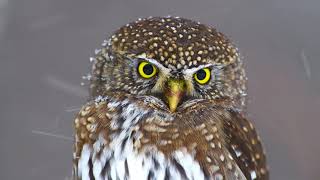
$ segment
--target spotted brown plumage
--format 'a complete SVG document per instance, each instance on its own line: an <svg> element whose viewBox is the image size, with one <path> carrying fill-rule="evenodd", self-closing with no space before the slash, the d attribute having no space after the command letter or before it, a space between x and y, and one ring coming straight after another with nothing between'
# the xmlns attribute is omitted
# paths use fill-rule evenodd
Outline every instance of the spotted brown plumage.
<svg viewBox="0 0 320 180"><path fill-rule="evenodd" d="M207 26L187 19L170 17L156 17L139 20L122 27L103 43L101 49L97 50L93 62L90 87L91 97L87 103L76 116L75 121L74 166L73 172L75 179L215 179L255 179L264 180L268 179L268 172L266 166L266 160L260 140L252 124L245 117L246 78L241 59L235 46L222 34Z"/></svg>

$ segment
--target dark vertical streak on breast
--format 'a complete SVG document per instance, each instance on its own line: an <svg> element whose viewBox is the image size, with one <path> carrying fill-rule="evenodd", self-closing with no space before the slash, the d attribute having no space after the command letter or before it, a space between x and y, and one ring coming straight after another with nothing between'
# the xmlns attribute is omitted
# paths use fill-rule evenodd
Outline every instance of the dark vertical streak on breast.
<svg viewBox="0 0 320 180"><path fill-rule="evenodd" d="M176 168L180 174L182 178L182 179L186 179L187 180L188 179L186 174L185 170L179 162L178 163L176 159L174 159L172 160L173 164Z"/></svg>
<svg viewBox="0 0 320 180"><path fill-rule="evenodd" d="M130 176L128 165L127 159L125 159L125 178L129 178Z"/></svg>
<svg viewBox="0 0 320 180"><path fill-rule="evenodd" d="M170 180L171 176L169 168L167 167L165 171L165 175L164 180Z"/></svg>
<svg viewBox="0 0 320 180"><path fill-rule="evenodd" d="M148 174L147 180L148 179L149 180L153 180L154 178L154 173L151 169Z"/></svg>
<svg viewBox="0 0 320 180"><path fill-rule="evenodd" d="M110 172L110 167L111 169L110 164L110 159L106 160L105 164L101 172L102 177L105 178L106 174L108 178L108 180L112 180Z"/></svg>
<svg viewBox="0 0 320 180"><path fill-rule="evenodd" d="M122 153L128 140L128 137L125 137L121 143L121 151Z"/></svg>
<svg viewBox="0 0 320 180"><path fill-rule="evenodd" d="M95 180L93 173L93 167L92 158L90 158L88 163L89 167L89 174L90 180Z"/></svg>
<svg viewBox="0 0 320 180"><path fill-rule="evenodd" d="M154 165L155 170L158 170L160 165L158 161L155 157L152 157L152 161Z"/></svg>

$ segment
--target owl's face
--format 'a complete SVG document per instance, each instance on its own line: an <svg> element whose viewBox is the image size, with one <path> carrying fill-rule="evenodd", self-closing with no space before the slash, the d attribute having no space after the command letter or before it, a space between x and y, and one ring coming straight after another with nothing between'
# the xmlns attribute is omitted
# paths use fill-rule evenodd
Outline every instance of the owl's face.
<svg viewBox="0 0 320 180"><path fill-rule="evenodd" d="M118 91L139 96L151 96L159 99L165 103L172 113L181 105L195 99L234 99L233 105L237 108L242 109L245 105L244 98L246 89L245 84L246 79L238 53L234 47L225 36L213 29L199 23L184 19L168 17L166 18L151 18L140 20L122 27L114 34L102 50L98 53L93 71L94 76L91 87L93 96L101 95Z"/></svg>

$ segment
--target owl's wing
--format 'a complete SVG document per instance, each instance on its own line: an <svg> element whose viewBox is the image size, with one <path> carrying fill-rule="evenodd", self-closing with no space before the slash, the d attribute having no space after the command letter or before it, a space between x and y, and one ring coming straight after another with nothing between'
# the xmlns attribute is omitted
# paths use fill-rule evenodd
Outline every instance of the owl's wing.
<svg viewBox="0 0 320 180"><path fill-rule="evenodd" d="M232 119L226 118L224 122L224 130L226 137L226 145L228 150L246 178L249 180L251 179L266 180L268 179L268 173L266 165L266 159L260 139L256 132L253 125L246 118L245 119L241 113L232 110L230 111Z"/></svg>
<svg viewBox="0 0 320 180"><path fill-rule="evenodd" d="M109 140L110 129L109 129L111 121L111 118L116 109L117 108L113 107L107 106L105 101L100 103L93 102L86 104L88 105L83 106L79 113L76 115L74 123L75 133L74 153L73 158L73 173L74 179L94 179L94 173L93 166L94 162L98 157L103 156L103 152L104 146L108 146ZM108 167L105 162L101 168L101 173L108 170ZM93 155L96 158L92 158Z"/></svg>

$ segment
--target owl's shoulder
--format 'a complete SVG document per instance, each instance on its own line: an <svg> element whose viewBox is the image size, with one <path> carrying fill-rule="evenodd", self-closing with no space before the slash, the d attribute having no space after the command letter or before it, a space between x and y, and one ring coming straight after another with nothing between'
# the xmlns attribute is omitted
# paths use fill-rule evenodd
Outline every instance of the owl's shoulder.
<svg viewBox="0 0 320 180"><path fill-rule="evenodd" d="M110 111L110 109L106 107L107 101L103 101L103 102L96 103L94 102L90 102L83 106L80 111L76 114L74 121L74 125L75 133L74 135L75 139L75 145L74 147L75 155L74 159L76 160L79 159L81 152L83 148L84 144L88 144L92 145L97 137L97 133L95 132L100 131L101 127L102 129L103 124L110 124L111 118L107 116Z"/></svg>
<svg viewBox="0 0 320 180"><path fill-rule="evenodd" d="M226 118L223 122L225 137L225 145L228 150L239 168L244 174L247 178L252 179L268 179L268 170L266 164L266 156L262 145L261 140L253 124L247 119L243 113L232 110L229 110L230 116L232 118Z"/></svg>

